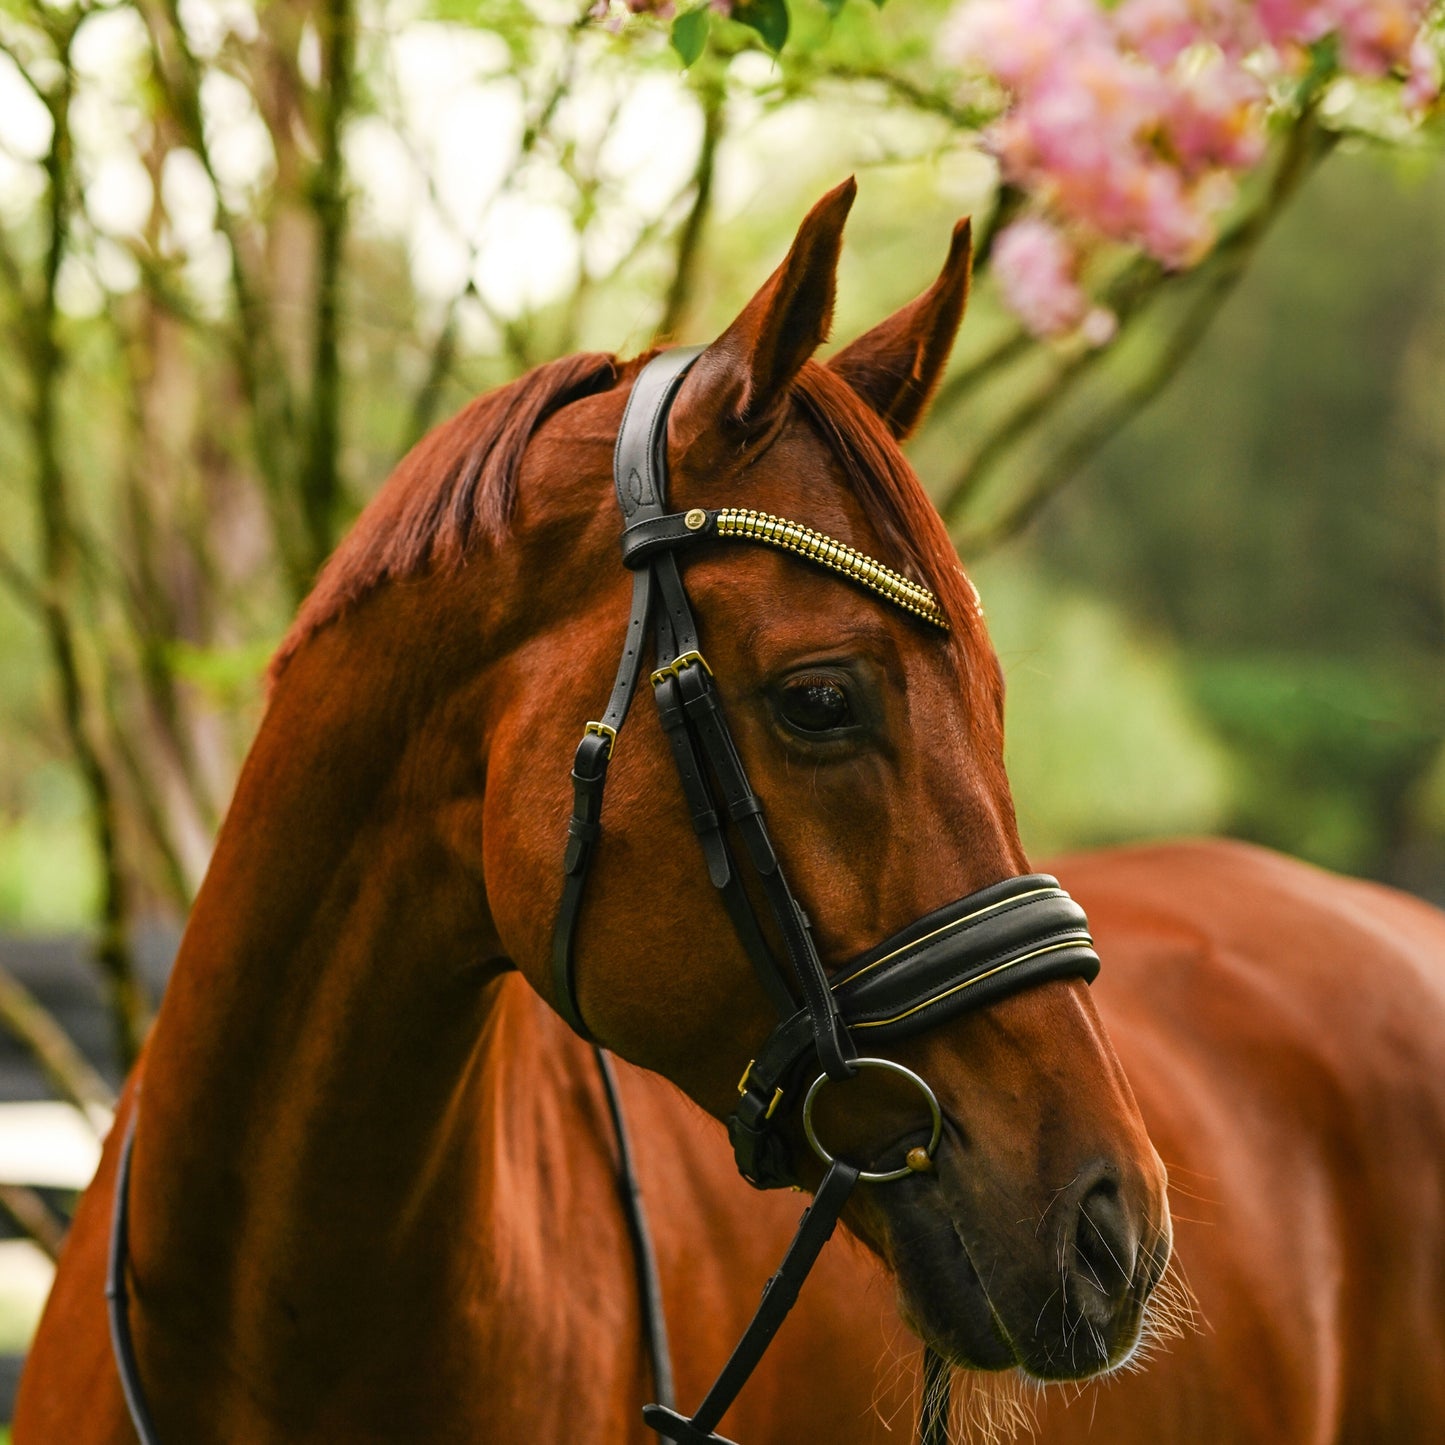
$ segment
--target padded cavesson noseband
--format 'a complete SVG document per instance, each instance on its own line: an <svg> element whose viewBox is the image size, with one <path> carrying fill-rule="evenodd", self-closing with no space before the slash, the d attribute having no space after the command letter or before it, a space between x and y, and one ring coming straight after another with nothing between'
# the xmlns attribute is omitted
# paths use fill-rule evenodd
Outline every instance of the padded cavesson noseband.
<svg viewBox="0 0 1445 1445"><path fill-rule="evenodd" d="M809 919L789 884L725 718L679 569L679 553L707 544L740 539L782 547L866 587L930 625L948 629L936 601L923 586L799 523L736 510L667 512L666 434L669 408L699 349L678 349L658 355L641 370L628 400L614 455L614 483L623 518L622 560L633 573L632 607L614 687L602 719L588 723L573 764L574 806L565 858L565 884L553 938L553 1002L575 1031L591 1040L578 1001L574 945L589 867L602 838L601 811L607 772L642 672L649 629L656 659L650 682L710 878L780 1019L749 1064L727 1125L739 1170L760 1189L792 1185L798 1177L780 1126L809 1084L850 1078L875 1050L1052 979L1094 979L1099 967L1084 913L1051 876L1029 875L1003 880L921 918L829 975L815 947ZM645 1408L648 1425L681 1445L719 1445L713 1430L775 1332L857 1180L902 1177L908 1170L872 1174L827 1154L814 1142L829 1168L752 1323L701 1407L688 1419L666 1403ZM666 1342L655 1306L660 1294L644 1228L638 1266L649 1332ZM786 959L769 945L740 872L740 860L751 873ZM921 1427L924 1439L943 1439L947 1409L933 1388ZM884 1060L919 1085L937 1122L938 1104L924 1080ZM942 1363L929 1351L925 1373L934 1384L945 1378ZM909 1157L927 1169L933 1145Z"/></svg>

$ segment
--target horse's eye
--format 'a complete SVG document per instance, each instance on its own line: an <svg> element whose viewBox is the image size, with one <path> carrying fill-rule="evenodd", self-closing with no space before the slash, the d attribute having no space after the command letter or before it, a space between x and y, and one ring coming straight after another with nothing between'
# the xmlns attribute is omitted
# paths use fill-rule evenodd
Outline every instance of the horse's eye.
<svg viewBox="0 0 1445 1445"><path fill-rule="evenodd" d="M791 681L783 688L779 706L783 719L797 731L809 734L820 734L845 728L853 722L852 711L847 693L837 681L823 677L803 677Z"/></svg>

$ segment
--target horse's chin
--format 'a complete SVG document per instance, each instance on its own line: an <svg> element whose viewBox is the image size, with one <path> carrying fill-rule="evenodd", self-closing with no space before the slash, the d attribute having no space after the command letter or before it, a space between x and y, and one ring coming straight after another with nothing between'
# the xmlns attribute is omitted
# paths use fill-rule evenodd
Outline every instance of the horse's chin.
<svg viewBox="0 0 1445 1445"><path fill-rule="evenodd" d="M1040 1381L1082 1380L1111 1371L1126 1361L1137 1346L1141 1327L1138 1319L1104 1338L1077 1317L1071 1321L1060 1306L1058 1280L1033 1286L1012 1277L999 1261L983 1277L963 1237L965 1230L948 1205L945 1190L932 1175L900 1185L881 1210L887 1222L885 1254L895 1276L901 1317L913 1332L954 1367L978 1371L1018 1370Z"/></svg>
<svg viewBox="0 0 1445 1445"><path fill-rule="evenodd" d="M942 1203L940 1188L932 1180L908 1181L906 1200L901 1195L889 1212L889 1256L896 1282L900 1312L908 1327L953 1366L977 1370L1005 1370L1023 1363Z"/></svg>

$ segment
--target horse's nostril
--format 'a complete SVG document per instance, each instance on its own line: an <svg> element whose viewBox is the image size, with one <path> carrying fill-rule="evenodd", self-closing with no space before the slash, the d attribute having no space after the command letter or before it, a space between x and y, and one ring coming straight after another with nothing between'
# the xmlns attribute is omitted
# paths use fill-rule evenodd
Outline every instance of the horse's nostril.
<svg viewBox="0 0 1445 1445"><path fill-rule="evenodd" d="M1133 1279L1137 1252L1137 1239L1120 1196L1117 1184L1112 1179L1102 1179L1095 1184L1078 1203L1073 1243L1077 1252L1074 1271L1092 1283L1110 1300L1118 1300L1127 1292Z"/></svg>

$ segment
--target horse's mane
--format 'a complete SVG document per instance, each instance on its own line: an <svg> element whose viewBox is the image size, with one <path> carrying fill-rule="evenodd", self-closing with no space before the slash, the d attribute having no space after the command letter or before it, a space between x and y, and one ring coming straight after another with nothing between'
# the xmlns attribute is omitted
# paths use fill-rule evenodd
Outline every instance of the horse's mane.
<svg viewBox="0 0 1445 1445"><path fill-rule="evenodd" d="M570 402L607 389L647 358L624 364L608 353L583 353L548 363L478 398L424 437L404 458L327 563L272 660L270 675L274 683L299 647L383 584L430 570L456 568L477 548L499 545L507 537L515 502L517 476L525 449L540 424ZM975 596L962 572L944 525L882 422L838 374L809 361L793 383L793 397L844 466L859 499L898 564L937 594L968 676L972 674L980 632Z"/></svg>
<svg viewBox="0 0 1445 1445"><path fill-rule="evenodd" d="M433 567L456 568L477 545L496 545L505 539L510 525L521 458L535 430L552 414L570 402L612 386L621 371L615 356L601 353L580 353L537 367L520 378L480 396L422 438L403 459L325 565L271 663L270 676L273 684L297 650L309 639L387 581L400 580Z"/></svg>

